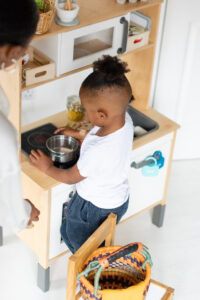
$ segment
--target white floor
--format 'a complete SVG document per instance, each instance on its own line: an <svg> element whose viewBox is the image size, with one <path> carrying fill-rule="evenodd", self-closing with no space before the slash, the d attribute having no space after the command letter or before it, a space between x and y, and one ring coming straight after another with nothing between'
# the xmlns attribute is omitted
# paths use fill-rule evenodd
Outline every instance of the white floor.
<svg viewBox="0 0 200 300"><path fill-rule="evenodd" d="M131 242L140 241L149 247L154 262L152 278L175 288L175 300L196 300L200 299L199 292L200 266L200 216L200 160L194 160L192 161L178 161L173 163L172 174L170 180L164 226L160 229L151 224L151 211L148 211L117 227L115 244L119 244L124 245ZM67 256L61 258L51 264L51 282L50 291L46 293L42 293L36 286L37 256L16 237L6 232L4 242L4 246L0 248L0 300L59 300L65 299L66 274L67 270Z"/></svg>

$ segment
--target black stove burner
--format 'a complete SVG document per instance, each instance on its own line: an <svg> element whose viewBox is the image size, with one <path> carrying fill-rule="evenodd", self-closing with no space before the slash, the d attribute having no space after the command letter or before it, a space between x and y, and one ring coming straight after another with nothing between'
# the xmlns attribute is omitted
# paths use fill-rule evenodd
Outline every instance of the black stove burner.
<svg viewBox="0 0 200 300"><path fill-rule="evenodd" d="M30 146L39 148L43 149L46 148L46 142L48 138L52 136L51 134L44 132L37 132L30 134L27 139L27 143L28 142Z"/></svg>
<svg viewBox="0 0 200 300"><path fill-rule="evenodd" d="M49 155L49 152L46 147L46 140L54 134L54 131L58 128L53 125L54 124L48 123L46 124L28 131L22 134L22 150L26 155L30 155L32 149L35 150L39 149L43 151L45 154Z"/></svg>
<svg viewBox="0 0 200 300"><path fill-rule="evenodd" d="M48 123L46 124L28 131L23 133L21 137L22 145L22 150L25 154L29 156L31 152L31 150L38 150L38 149L42 150L45 154L49 156L49 152L46 146L46 140L50 137L54 135L54 131L58 128L53 125L54 124ZM54 161L54 166L55 166L62 169L67 169L72 167L78 160L80 154L78 150L77 157L73 160L65 163L55 162Z"/></svg>

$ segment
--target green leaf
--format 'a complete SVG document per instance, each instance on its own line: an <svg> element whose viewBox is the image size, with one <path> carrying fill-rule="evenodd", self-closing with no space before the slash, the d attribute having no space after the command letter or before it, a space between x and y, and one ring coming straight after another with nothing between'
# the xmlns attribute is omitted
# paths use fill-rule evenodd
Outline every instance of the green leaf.
<svg viewBox="0 0 200 300"><path fill-rule="evenodd" d="M44 0L35 0L36 3L39 9L39 10L43 11L44 9Z"/></svg>

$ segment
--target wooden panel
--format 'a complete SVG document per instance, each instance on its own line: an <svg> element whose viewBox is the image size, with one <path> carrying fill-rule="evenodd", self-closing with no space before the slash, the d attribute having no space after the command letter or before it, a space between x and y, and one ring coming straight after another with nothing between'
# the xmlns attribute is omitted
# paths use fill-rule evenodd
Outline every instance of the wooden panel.
<svg viewBox="0 0 200 300"><path fill-rule="evenodd" d="M143 108L141 107L147 108L149 104L149 100L151 84L152 73L153 65L154 51L154 47L149 48L145 49L141 52L139 52L139 51L135 53L134 51L123 56L123 60L127 62L130 70L131 70L127 75L128 80L130 81L135 99L134 103L139 107Z"/></svg>
<svg viewBox="0 0 200 300"><path fill-rule="evenodd" d="M11 73L4 71L0 71L0 85L3 89L9 101L10 106L9 119L14 126L17 130L19 132L21 132L21 60L20 60L18 65L18 69L15 72Z"/></svg>
<svg viewBox="0 0 200 300"><path fill-rule="evenodd" d="M30 199L35 206L40 210L40 218L38 222L36 222L32 228L26 229L20 232L18 235L38 256L40 265L44 268L48 268L49 244L49 237L50 215L50 197L49 192L45 192L40 188L27 176L24 173L22 177L23 189L23 194L24 198Z"/></svg>
<svg viewBox="0 0 200 300"><path fill-rule="evenodd" d="M165 181L165 185L163 194L162 205L164 205L166 201L167 196L168 186L171 170L173 156L175 143L176 137L176 132L174 132L172 143L172 145L170 151L170 155L168 167L167 173Z"/></svg>
<svg viewBox="0 0 200 300"><path fill-rule="evenodd" d="M37 40L60 33L69 31L92 24L123 15L128 13L131 11L140 10L143 8L147 8L152 6L154 7L162 3L162 0L150 0L146 2L138 2L134 4L130 3L126 3L125 5L118 4L115 0L77 0L77 4L81 7L78 16L80 22L77 26L71 27L65 27L57 25L54 20L50 29L46 34L40 35L36 35L33 40Z"/></svg>
<svg viewBox="0 0 200 300"><path fill-rule="evenodd" d="M154 46L141 52L133 52L129 53L123 56L123 60L127 62L131 71L131 72L127 74L127 78L128 78L131 84L135 98L135 103L138 107L142 107L146 108L149 106L150 88L151 90L152 75L154 63L155 48L156 44L158 29L160 13L160 4L155 6L145 8L138 10L143 14L151 18L152 22L150 36L150 40Z"/></svg>
<svg viewBox="0 0 200 300"><path fill-rule="evenodd" d="M157 39L158 30L159 26L160 14L160 5L155 5L157 6L146 7L139 10L140 12L146 16L151 18L152 22L151 27L150 40L155 43L156 43Z"/></svg>

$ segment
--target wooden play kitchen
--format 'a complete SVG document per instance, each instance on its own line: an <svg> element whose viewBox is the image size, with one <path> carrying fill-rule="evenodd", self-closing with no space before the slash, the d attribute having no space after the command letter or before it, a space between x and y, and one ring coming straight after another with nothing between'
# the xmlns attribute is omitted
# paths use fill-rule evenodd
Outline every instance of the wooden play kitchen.
<svg viewBox="0 0 200 300"><path fill-rule="evenodd" d="M158 28L159 24L160 8L163 0L151 0L144 2L128 3L121 5L114 0L80 0L76 3L81 7L78 16L80 23L73 27L66 27L60 26L53 21L49 31L43 35L38 35L33 38L33 46L55 62L56 70L56 75L52 78L45 81L28 84L22 84L22 65L20 61L18 71L14 73L0 72L0 83L10 101L10 119L16 128L21 141L21 133L46 123L50 122L59 127L66 123L66 111L64 111L24 127L21 126L21 99L23 91L35 88L53 81L58 81L80 71L90 68L92 62L103 54L120 55L120 58L127 62L131 71L127 76L132 86L135 99L132 105L136 109L131 111L133 119L138 117L138 125L141 126L140 120L144 119L144 124L153 124L146 128L146 134L134 140L129 180L131 192L129 209L121 222L124 222L145 210L153 208L153 217L152 222L160 228L163 223L166 201L167 190L171 166L176 133L179 126L149 106L149 100ZM33 228L22 231L19 236L38 256L38 285L44 291L49 290L49 281L50 263L68 251L60 236L60 227L62 219L63 204L69 200L74 190L74 186L59 183L30 165L28 157L20 151L20 156L22 171L23 190L24 198L28 198L41 210L40 220ZM148 41L141 48L127 50L127 32L132 13L136 11L151 19L151 28ZM155 165L154 169L150 167Z"/></svg>

